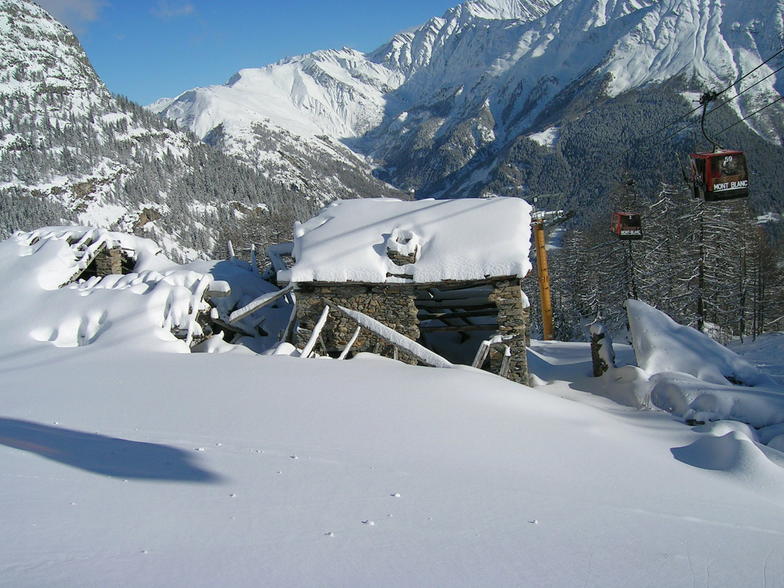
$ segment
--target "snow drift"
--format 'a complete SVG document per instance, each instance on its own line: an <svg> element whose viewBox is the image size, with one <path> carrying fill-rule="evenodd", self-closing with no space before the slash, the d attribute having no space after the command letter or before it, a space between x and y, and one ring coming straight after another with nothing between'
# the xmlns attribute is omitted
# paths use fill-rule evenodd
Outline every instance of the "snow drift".
<svg viewBox="0 0 784 588"><path fill-rule="evenodd" d="M0 552L2 583L18 587L77 585L84 586L360 586L594 585L741 586L784 577L784 559L774 554L784 535L784 472L775 462L777 451L756 445L752 430L720 424L711 431L693 431L660 412L632 410L574 389L590 355L586 345L551 342L538 346L538 378L551 382L535 390L471 368L443 370L409 366L367 355L347 361L241 354L190 354L162 325L162 306L147 303L154 293L186 288L199 268L171 264L145 240L123 241L139 252L134 273L155 272L170 281L109 276L108 288L50 287L76 262L69 241L85 234L73 227L18 235L0 244L0 297L2 301L0 455L3 464L0 502L6 505L2 527L11 538ZM107 313L100 332L82 347L59 347L32 337L32 332L90 312ZM758 438L772 442L784 429L760 430Z"/></svg>
<svg viewBox="0 0 784 588"><path fill-rule="evenodd" d="M731 351L694 329L676 323L666 315L638 300L628 300L627 307L634 348L639 366L651 376L650 400L654 405L690 421L716 421L724 419L736 420L760 428L784 422L784 394L774 380Z"/></svg>

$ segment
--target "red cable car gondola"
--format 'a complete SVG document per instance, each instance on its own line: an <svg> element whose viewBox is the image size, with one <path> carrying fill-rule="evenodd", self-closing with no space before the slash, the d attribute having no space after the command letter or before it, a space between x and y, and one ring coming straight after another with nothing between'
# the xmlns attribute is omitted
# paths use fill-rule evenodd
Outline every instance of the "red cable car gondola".
<svg viewBox="0 0 784 588"><path fill-rule="evenodd" d="M641 219L641 215L637 213L619 212L613 212L611 220L611 231L615 234L622 240L638 240L643 238Z"/></svg>
<svg viewBox="0 0 784 588"><path fill-rule="evenodd" d="M745 156L742 151L720 150L715 152L703 153L694 153L690 155L693 191L695 196L703 198L707 201L718 201L748 197L749 191L748 173Z"/></svg>
<svg viewBox="0 0 784 588"><path fill-rule="evenodd" d="M745 156L742 151L721 149L715 141L708 136L705 130L705 118L708 104L717 98L719 94L712 92L705 92L699 100L702 107L701 128L703 135L713 146L713 152L691 153L691 182L694 195L708 201L720 201L748 197L749 193L748 173Z"/></svg>

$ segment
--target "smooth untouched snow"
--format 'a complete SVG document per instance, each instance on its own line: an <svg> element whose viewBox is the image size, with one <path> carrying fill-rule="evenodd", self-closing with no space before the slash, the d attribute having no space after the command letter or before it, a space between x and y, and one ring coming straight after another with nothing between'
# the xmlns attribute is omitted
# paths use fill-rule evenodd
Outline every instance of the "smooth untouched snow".
<svg viewBox="0 0 784 588"><path fill-rule="evenodd" d="M0 296L6 302L0 351L2 410L0 417L0 498L6 542L0 553L0 584L17 588L51 586L545 586L780 586L784 577L784 454L759 444L751 428L724 421L692 429L663 412L624 407L592 393L611 386L591 376L587 344L532 341L531 365L538 388L521 386L477 370L412 367L366 354L349 361L253 355L183 353L152 320L144 294L113 288L83 296L80 288L45 289L39 277L74 262L57 230L33 244L21 236L0 243ZM109 313L101 331L86 345L67 349L33 338L33 331L86 311ZM142 252L137 270L165 272L166 261L141 240L130 244ZM615 344L617 368L632 360L630 347ZM197 272L198 267L168 265L170 271ZM770 428L766 442L784 433Z"/></svg>

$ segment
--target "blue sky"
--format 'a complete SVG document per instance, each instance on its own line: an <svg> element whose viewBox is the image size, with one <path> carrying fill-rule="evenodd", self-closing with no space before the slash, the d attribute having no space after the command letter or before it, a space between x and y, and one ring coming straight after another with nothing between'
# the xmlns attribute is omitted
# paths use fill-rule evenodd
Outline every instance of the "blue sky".
<svg viewBox="0 0 784 588"><path fill-rule="evenodd" d="M95 68L112 92L123 94L142 104L147 104L160 97L174 96L191 87L223 83L240 68L263 66L288 56L324 49L346 46L365 51L375 49L397 32L423 23L431 17L440 15L461 0L395 0L390 2L347 0L293 0L286 2L263 0L36 0L39 4L75 31Z"/></svg>

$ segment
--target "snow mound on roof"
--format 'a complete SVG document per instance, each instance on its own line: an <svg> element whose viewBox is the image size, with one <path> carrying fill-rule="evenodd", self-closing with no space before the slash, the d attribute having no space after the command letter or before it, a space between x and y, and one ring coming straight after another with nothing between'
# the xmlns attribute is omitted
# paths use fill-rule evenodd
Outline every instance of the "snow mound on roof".
<svg viewBox="0 0 784 588"><path fill-rule="evenodd" d="M196 319L197 312L206 308L201 296L213 280L211 275L182 268L161 254L160 249L150 240L88 227L49 227L26 233L19 233L0 243L0 275L7 277L0 285L1 299L14 301L15 313L4 320L4 336L16 341L19 349L47 342L59 347L78 347L90 345L100 339L102 344L178 353L188 353L190 339L203 333ZM89 263L95 250L103 245L123 248L135 261L134 271L125 275L112 275L71 282Z"/></svg>
<svg viewBox="0 0 784 588"><path fill-rule="evenodd" d="M279 279L292 282L435 283L447 280L479 280L494 276L525 276L531 268L528 258L530 238L530 205L515 197L482 199L402 201L393 199L338 200L322 210L319 215L295 227L294 256L297 262L290 271L279 273ZM414 254L415 262L401 265L390 258L389 251L400 254Z"/></svg>

